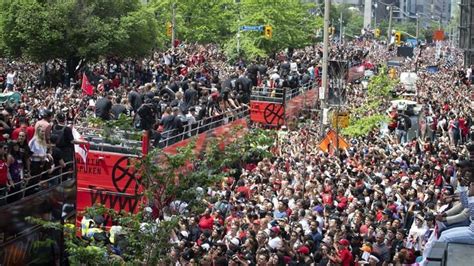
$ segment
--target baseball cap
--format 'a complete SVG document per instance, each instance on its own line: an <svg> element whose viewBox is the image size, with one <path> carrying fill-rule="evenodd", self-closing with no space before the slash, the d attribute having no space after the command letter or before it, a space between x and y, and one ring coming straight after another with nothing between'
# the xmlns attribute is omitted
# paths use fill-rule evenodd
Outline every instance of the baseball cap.
<svg viewBox="0 0 474 266"><path fill-rule="evenodd" d="M313 210L314 211L319 212L317 213L322 213L323 211L324 210L322 206L318 205L314 207Z"/></svg>
<svg viewBox="0 0 474 266"><path fill-rule="evenodd" d="M239 246L240 244L240 243L239 239L235 238L234 238L230 240L230 244L231 243L236 246Z"/></svg>
<svg viewBox="0 0 474 266"><path fill-rule="evenodd" d="M337 242L341 245L348 246L350 245L350 242L346 239L342 239Z"/></svg>
<svg viewBox="0 0 474 266"><path fill-rule="evenodd" d="M302 246L298 248L297 251L299 253L304 254L306 255L310 253L310 251L308 247L306 246Z"/></svg>
<svg viewBox="0 0 474 266"><path fill-rule="evenodd" d="M277 226L275 226L271 228L271 231L277 234L279 234L281 231L279 227Z"/></svg>

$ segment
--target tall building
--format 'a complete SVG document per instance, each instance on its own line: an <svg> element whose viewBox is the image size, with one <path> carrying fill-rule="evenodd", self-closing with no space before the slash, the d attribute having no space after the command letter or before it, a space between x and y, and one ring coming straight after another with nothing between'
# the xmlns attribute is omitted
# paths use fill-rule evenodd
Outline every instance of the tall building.
<svg viewBox="0 0 474 266"><path fill-rule="evenodd" d="M416 20L417 15L420 17L422 26L428 26L432 22L436 22L444 26L448 24L452 16L453 5L461 0L373 0L369 1L361 0L332 0L331 4L346 4L351 5L360 9L360 11L365 13L369 12L371 17L377 24L389 17L389 11L387 10L387 6L393 6L393 20L396 21ZM311 2L324 3L324 0L301 0L307 2ZM371 2L371 7L364 12L366 2Z"/></svg>
<svg viewBox="0 0 474 266"><path fill-rule="evenodd" d="M435 21L444 25L448 24L451 17L451 12L452 0L400 0L399 7L403 10L405 14L400 14L406 17L407 15L414 16L419 15L424 20L428 20Z"/></svg>
<svg viewBox="0 0 474 266"><path fill-rule="evenodd" d="M459 47L464 50L465 59L465 66L469 66L474 64L474 36L473 29L472 25L474 24L474 3L470 0L461 0L460 5L460 24L459 31L460 29Z"/></svg>

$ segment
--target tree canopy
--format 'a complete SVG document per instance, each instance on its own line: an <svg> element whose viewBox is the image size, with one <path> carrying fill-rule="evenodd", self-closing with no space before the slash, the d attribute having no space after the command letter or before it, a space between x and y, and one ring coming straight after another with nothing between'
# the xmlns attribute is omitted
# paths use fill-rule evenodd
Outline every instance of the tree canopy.
<svg viewBox="0 0 474 266"><path fill-rule="evenodd" d="M375 129L380 127L381 124L388 121L388 117L385 113L384 107L388 101L392 100L393 96L392 92L398 81L389 78L385 69L382 68L379 73L371 78L368 85L366 102L362 105L354 110L351 110L351 117L349 126L343 130L343 134L350 137L357 137L366 136Z"/></svg>
<svg viewBox="0 0 474 266"><path fill-rule="evenodd" d="M147 55L156 46L157 24L152 10L144 6L137 0L27 0L21 1L4 2L0 14L0 29L3 39L3 52L12 57L23 57L40 62L51 59L61 58L65 59L76 58L96 59L101 56L140 57Z"/></svg>
<svg viewBox="0 0 474 266"><path fill-rule="evenodd" d="M85 58L89 60L94 60L102 56L135 57L142 57L149 54L155 48L165 49L170 46L171 37L166 34L166 25L172 21L173 7L175 8L175 35L177 39L193 43L215 43L224 47L230 58L237 58L237 40L239 26L271 25L273 29L273 37L267 40L261 32L240 32L240 55L248 58L263 57L286 48L295 48L307 46L315 40L316 31L322 28L322 16L312 11L313 4L303 4L298 0L244 0L240 1L228 0L154 0L145 5L138 0L19 0L2 2L0 12L0 32L3 38L0 42L0 51L4 56L22 57L39 62L51 59Z"/></svg>

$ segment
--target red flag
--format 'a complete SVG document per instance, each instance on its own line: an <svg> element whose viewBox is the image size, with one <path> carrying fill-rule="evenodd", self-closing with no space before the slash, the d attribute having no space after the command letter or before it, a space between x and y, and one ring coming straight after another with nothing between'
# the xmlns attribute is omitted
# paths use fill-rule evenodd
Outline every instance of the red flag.
<svg viewBox="0 0 474 266"><path fill-rule="evenodd" d="M93 95L93 89L94 89L93 85L91 85L88 79L88 78L85 73L83 75L81 88L83 93L83 95L89 95L89 96Z"/></svg>

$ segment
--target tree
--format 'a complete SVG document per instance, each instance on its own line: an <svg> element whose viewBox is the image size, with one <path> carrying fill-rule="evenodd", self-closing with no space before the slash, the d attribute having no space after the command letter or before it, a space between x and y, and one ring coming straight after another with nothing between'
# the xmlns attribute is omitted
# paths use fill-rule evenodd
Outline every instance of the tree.
<svg viewBox="0 0 474 266"><path fill-rule="evenodd" d="M385 109L388 103L392 98L392 92L398 81L389 79L385 69L381 69L378 74L371 78L368 85L366 102L363 105L356 109L351 111L351 116L349 126L342 131L344 135L351 137L358 137L365 136L380 126L383 122L387 122L388 118L385 114Z"/></svg>
<svg viewBox="0 0 474 266"><path fill-rule="evenodd" d="M166 24L172 22L173 5L176 9L175 28L175 37L181 40L185 40L191 43L214 43L221 44L231 36L231 24L238 19L237 5L234 0L216 0L212 1L204 0L182 0L178 1L174 0L155 0L149 5L156 15L159 26L158 36L160 48L164 48L169 47L170 36L166 36Z"/></svg>
<svg viewBox="0 0 474 266"><path fill-rule="evenodd" d="M345 36L352 38L361 35L361 30L363 27L363 18L362 14L358 11L353 9L350 5L344 4L340 4L338 5L332 5L331 8L330 18L331 24L335 27L336 33L337 31L339 35L340 27L340 18L342 12L342 23L343 29Z"/></svg>
<svg viewBox="0 0 474 266"><path fill-rule="evenodd" d="M252 59L261 56L266 56L288 48L300 48L311 44L316 34L317 29L322 26L322 18L311 13L310 10L313 5L302 3L298 0L266 0L262 1L252 0L242 0L240 6L241 19L234 22L231 30L232 36L236 36L240 26L271 25L273 29L273 37L267 41L261 32L250 31L246 32L240 32L240 44L241 56L247 57ZM236 37L228 39L225 45L226 54L231 58L236 58L239 56L237 52L237 42Z"/></svg>
<svg viewBox="0 0 474 266"><path fill-rule="evenodd" d="M37 62L43 62L50 59L61 59L72 60L73 67L82 58L89 60L95 60L102 56L141 57L149 54L152 48L156 46L156 39L157 23L151 11L140 4L139 0L24 0L3 4L0 14L0 31L3 35L5 51L12 57L25 57Z"/></svg>
<svg viewBox="0 0 474 266"><path fill-rule="evenodd" d="M398 23L394 25L395 27L393 28L397 31L401 31L403 33L407 33L413 36L416 36L417 26L416 27L416 22L408 21L403 21L405 22Z"/></svg>

